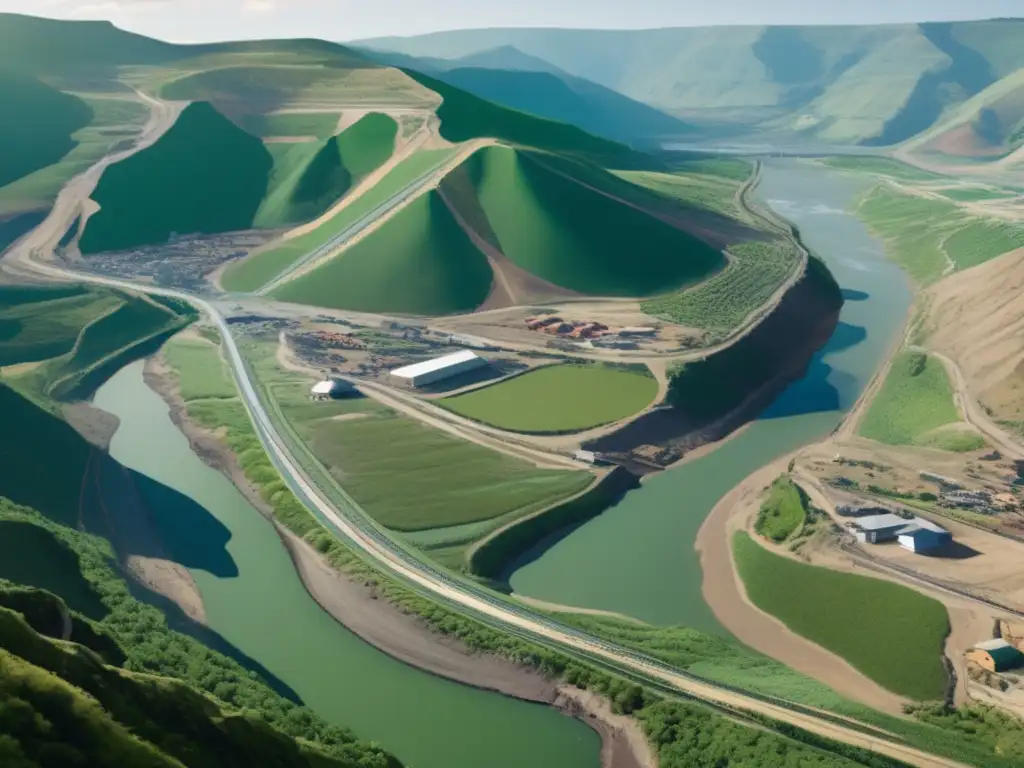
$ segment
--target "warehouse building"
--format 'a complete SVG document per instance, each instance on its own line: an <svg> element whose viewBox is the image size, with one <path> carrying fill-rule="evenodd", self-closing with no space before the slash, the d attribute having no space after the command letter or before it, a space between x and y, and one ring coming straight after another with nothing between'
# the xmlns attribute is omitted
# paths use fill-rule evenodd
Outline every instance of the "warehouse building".
<svg viewBox="0 0 1024 768"><path fill-rule="evenodd" d="M856 518L849 523L848 528L856 537L859 542L875 544L896 540L904 548L916 553L934 550L951 542L951 534L942 527L920 517L908 519L889 513Z"/></svg>
<svg viewBox="0 0 1024 768"><path fill-rule="evenodd" d="M407 366L391 371L390 376L398 382L415 388L420 387L486 366L488 362L469 350L464 350L447 355Z"/></svg>
<svg viewBox="0 0 1024 768"><path fill-rule="evenodd" d="M967 660L974 662L986 670L993 672L1001 672L1021 666L1024 662L1024 654L1003 639L993 639L976 644L966 655Z"/></svg>
<svg viewBox="0 0 1024 768"><path fill-rule="evenodd" d="M331 399L341 397L348 394L353 391L353 387L345 381L331 378L318 382L312 387L311 396L313 399L320 400Z"/></svg>

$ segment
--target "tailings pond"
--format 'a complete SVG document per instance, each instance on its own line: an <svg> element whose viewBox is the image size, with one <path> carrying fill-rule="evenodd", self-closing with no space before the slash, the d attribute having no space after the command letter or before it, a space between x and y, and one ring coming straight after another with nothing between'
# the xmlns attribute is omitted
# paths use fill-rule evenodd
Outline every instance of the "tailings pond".
<svg viewBox="0 0 1024 768"><path fill-rule="evenodd" d="M177 560L188 564L202 594L210 627L298 694L306 705L331 722L350 727L362 738L376 741L414 768L519 768L530 765L558 765L565 768L598 768L601 739L587 726L542 705L526 703L452 683L408 667L369 646L334 621L309 597L273 527L224 476L202 463L170 419L167 404L143 382L141 361L122 370L98 391L94 404L121 419L110 453L122 463L183 494L193 506L187 510L160 503L150 504L156 521Z"/></svg>
<svg viewBox="0 0 1024 768"><path fill-rule="evenodd" d="M827 263L847 298L838 327L826 348L816 355L805 377L791 386L744 431L705 456L658 475L647 476L642 486L597 518L580 527L515 572L510 580L515 592L555 603L620 612L658 625L683 625L708 632L725 633L702 598L700 560L694 548L697 532L717 501L755 470L792 451L829 434L851 408L900 335L912 297L903 273L885 258L883 247L848 210L853 200L873 182L792 160L780 160L767 163L758 195L778 213L798 225L809 248Z"/></svg>

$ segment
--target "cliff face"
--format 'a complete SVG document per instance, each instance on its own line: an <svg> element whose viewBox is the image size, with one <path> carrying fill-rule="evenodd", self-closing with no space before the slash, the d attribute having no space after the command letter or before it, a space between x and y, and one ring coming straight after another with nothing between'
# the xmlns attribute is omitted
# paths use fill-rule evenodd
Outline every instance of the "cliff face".
<svg viewBox="0 0 1024 768"><path fill-rule="evenodd" d="M685 364L672 372L666 408L653 412L612 434L587 444L587 448L609 454L627 464L664 466L681 458L687 451L722 438L753 418L791 383L803 376L814 354L826 344L836 328L843 300L839 286L823 263L812 257L804 274L760 325L735 344L702 360Z"/></svg>

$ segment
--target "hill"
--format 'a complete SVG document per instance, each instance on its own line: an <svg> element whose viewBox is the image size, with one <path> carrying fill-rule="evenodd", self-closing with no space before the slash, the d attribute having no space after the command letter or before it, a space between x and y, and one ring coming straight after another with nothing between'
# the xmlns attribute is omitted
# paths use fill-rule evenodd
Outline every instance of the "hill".
<svg viewBox="0 0 1024 768"><path fill-rule="evenodd" d="M394 53L366 51L376 61L420 72L493 102L542 117L572 124L596 135L627 142L635 139L679 135L692 129L683 121L603 86L565 72L542 60L523 54L512 46L505 46L454 60L416 58Z"/></svg>
<svg viewBox="0 0 1024 768"><path fill-rule="evenodd" d="M497 29L463 30L406 38L383 38L359 42L364 48L452 60L507 46L567 72L684 119L713 125L727 119L739 133L757 128L829 142L886 145L899 143L929 128L947 112L1024 65L1024 20L833 27L722 27L616 31L548 29Z"/></svg>
<svg viewBox="0 0 1024 768"><path fill-rule="evenodd" d="M7 117L0 121L0 187L59 160L75 147L72 134L88 124L94 115L91 108L82 100L46 85L34 78L0 70L0 102Z"/></svg>
<svg viewBox="0 0 1024 768"><path fill-rule="evenodd" d="M152 146L107 169L92 197L101 209L88 220L79 244L83 255L168 241L172 234L215 233L259 227L281 227L319 216L365 175L387 160L393 151L397 125L392 118L378 114L368 115L339 135L320 142L267 145L226 118L207 102L196 102L187 107L172 128Z"/></svg>

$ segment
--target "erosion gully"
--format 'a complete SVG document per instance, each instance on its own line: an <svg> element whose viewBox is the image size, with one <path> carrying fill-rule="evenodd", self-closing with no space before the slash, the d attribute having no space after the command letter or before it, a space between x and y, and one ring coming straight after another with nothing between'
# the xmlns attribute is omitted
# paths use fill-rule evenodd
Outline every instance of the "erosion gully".
<svg viewBox="0 0 1024 768"><path fill-rule="evenodd" d="M209 626L295 692L309 707L329 721L352 728L362 738L378 742L413 768L462 768L560 765L566 768L597 768L600 764L600 738L584 724L541 704L532 704L449 682L400 663L360 640L324 612L307 593L273 527L224 476L203 463L170 418L167 404L145 384L141 360L120 371L97 392L93 404L121 419L109 450L118 461L185 495L178 503L197 505L183 510L165 502L149 505L175 559L188 564L204 601Z"/></svg>
<svg viewBox="0 0 1024 768"><path fill-rule="evenodd" d="M798 226L808 247L826 262L842 288L846 299L838 326L826 348L815 356L804 378L790 386L748 428L705 456L660 474L647 477L640 488L631 492L618 504L541 552L511 575L511 585L517 593L555 603L623 613L657 625L682 625L726 636L701 594L702 574L694 546L698 530L719 499L752 472L776 459L831 432L855 403L900 334L912 297L903 273L886 259L882 246L847 209L872 181L843 175L799 160L768 160L757 192L763 202Z"/></svg>

